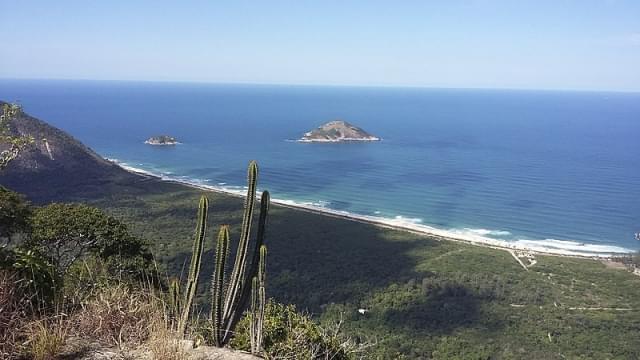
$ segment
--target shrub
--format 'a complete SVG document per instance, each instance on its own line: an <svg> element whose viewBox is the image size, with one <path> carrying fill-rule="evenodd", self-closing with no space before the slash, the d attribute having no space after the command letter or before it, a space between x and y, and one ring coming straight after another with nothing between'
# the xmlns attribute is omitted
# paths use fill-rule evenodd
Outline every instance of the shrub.
<svg viewBox="0 0 640 360"><path fill-rule="evenodd" d="M31 250L16 249L14 250L0 248L0 270L4 269L16 275L15 279L21 286L25 300L30 302L33 309L41 310L49 306L53 303L56 292L56 287L59 282L52 267L43 256L36 252Z"/></svg>
<svg viewBox="0 0 640 360"><path fill-rule="evenodd" d="M339 327L330 331L316 324L309 316L297 312L294 305L283 305L270 300L267 304L265 311L264 325L264 354L265 358L282 359L332 359L337 360L353 358L359 349L339 333ZM245 315L238 324L235 335L231 342L233 348L246 351L250 350L250 317Z"/></svg>
<svg viewBox="0 0 640 360"><path fill-rule="evenodd" d="M32 231L31 236L26 245L30 248L48 256L57 273L61 276L78 260L89 254L94 254L109 263L115 270L128 272L135 271L150 265L152 257L144 242L130 234L124 224L96 208L79 204L54 204L35 209L32 219Z"/></svg>
<svg viewBox="0 0 640 360"><path fill-rule="evenodd" d="M22 233L28 232L30 227L31 208L29 202L26 201L23 196L0 186L0 247L6 246L12 242L12 236Z"/></svg>

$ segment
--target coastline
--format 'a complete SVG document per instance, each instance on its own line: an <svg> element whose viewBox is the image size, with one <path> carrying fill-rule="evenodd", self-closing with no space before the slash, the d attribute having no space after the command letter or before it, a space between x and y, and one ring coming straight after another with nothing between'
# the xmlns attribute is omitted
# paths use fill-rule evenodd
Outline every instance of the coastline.
<svg viewBox="0 0 640 360"><path fill-rule="evenodd" d="M469 231L439 229L399 216L392 218L357 214L328 208L310 203L300 203L290 200L272 198L271 202L276 205L288 208L341 219L363 223L384 228L408 232L418 235L427 236L440 241L451 241L490 248L509 252L515 257L514 251L534 254L595 259L605 259L617 256L629 255L633 250L615 246L588 244L567 240L548 239L540 240L521 239L514 241L500 240L484 236L498 231L494 231L482 229L461 229ZM220 186L209 185L165 176L134 167L114 159L106 159L128 172L140 176L152 177L162 181L174 183L193 188L241 198L245 198L245 187L234 189L220 185ZM259 200L261 193L256 194Z"/></svg>

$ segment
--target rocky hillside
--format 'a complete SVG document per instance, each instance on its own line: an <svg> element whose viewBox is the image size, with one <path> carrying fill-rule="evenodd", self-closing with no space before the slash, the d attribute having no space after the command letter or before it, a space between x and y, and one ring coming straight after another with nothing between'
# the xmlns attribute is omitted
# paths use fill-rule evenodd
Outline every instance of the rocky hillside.
<svg viewBox="0 0 640 360"><path fill-rule="evenodd" d="M104 159L88 147L65 132L27 114L23 112L8 124L11 135L31 136L35 141L22 151L5 169L0 171L0 184L16 191L37 197L41 193L52 193L52 188L67 189L89 185L95 186L105 182L118 181L128 181L137 178L111 162ZM0 151L6 149L9 145L0 142ZM46 192L45 187L49 188Z"/></svg>
<svg viewBox="0 0 640 360"><path fill-rule="evenodd" d="M354 141L379 141L379 138L368 133L362 129L342 120L335 120L322 125L314 130L306 133L297 141L304 142L331 142Z"/></svg>

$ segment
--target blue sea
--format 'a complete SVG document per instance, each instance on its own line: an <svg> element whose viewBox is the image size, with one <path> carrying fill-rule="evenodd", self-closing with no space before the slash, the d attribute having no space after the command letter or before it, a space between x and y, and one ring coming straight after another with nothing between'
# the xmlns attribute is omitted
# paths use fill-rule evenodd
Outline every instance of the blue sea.
<svg viewBox="0 0 640 360"><path fill-rule="evenodd" d="M228 189L243 189L248 161L255 158L260 164L260 188L270 190L273 198L344 212L436 229L453 234L527 245L531 249L588 254L632 251L640 248L633 234L640 231L640 93L624 93L352 87L334 87L121 82L0 80L0 100L21 102L27 112L65 130L108 159L170 178ZM379 142L364 143L314 144L292 142L305 132L333 119L344 119L383 139ZM182 144L172 147L156 147L143 144L147 137L163 133L177 137Z"/></svg>

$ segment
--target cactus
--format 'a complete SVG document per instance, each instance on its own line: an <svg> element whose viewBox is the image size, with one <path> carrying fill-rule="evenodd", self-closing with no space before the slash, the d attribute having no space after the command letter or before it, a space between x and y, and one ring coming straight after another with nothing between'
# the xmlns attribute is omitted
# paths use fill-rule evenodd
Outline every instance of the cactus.
<svg viewBox="0 0 640 360"><path fill-rule="evenodd" d="M199 203L198 219L195 233L189 272L185 291L183 307L181 311L180 318L178 325L178 334L184 334L189 317L191 308L196 291L199 276L202 257L204 240L206 232L206 226L208 207L208 199L204 196L202 196Z"/></svg>
<svg viewBox="0 0 640 360"><path fill-rule="evenodd" d="M261 197L261 202L260 215L258 225L258 231L250 265L246 277L241 278L242 283L238 285L240 289L235 307L226 309L227 313L223 343L228 343L232 334L232 330L240 319L243 311L247 307L251 294L251 287L248 281L258 274L258 267L260 250L264 243L264 238L266 230L267 218L270 202L270 195L268 191L264 191Z"/></svg>
<svg viewBox="0 0 640 360"><path fill-rule="evenodd" d="M241 317L243 312L246 308L251 292L251 287L250 280L256 275L259 251L264 242L265 231L270 199L269 191L264 191L261 197L261 205L257 236L255 245L253 249L253 255L247 272L247 255L249 247L249 239L255 203L258 168L256 162L252 161L249 166L248 171L248 189L243 220L242 229L233 270L228 284L222 319L224 328L220 342L224 344L228 343L231 338L235 326Z"/></svg>
<svg viewBox="0 0 640 360"><path fill-rule="evenodd" d="M259 264L258 272L257 276L252 278L252 291L251 312L250 317L251 319L250 326L251 353L255 354L261 353L262 349L263 327L266 300L265 284L266 276L266 259L267 251L266 246L262 245L260 249Z"/></svg>
<svg viewBox="0 0 640 360"><path fill-rule="evenodd" d="M212 299L210 320L212 323L212 332L215 346L224 346L221 342L222 338L220 333L222 326L222 312L223 314L222 301L224 298L224 275L226 263L229 253L229 230L227 225L223 225L220 230L217 241L215 270L212 278L211 287Z"/></svg>
<svg viewBox="0 0 640 360"><path fill-rule="evenodd" d="M254 316L256 321L252 328L256 335L252 337L256 352L260 352L262 339L262 323L264 316L265 296L265 275L266 247L264 243L270 200L269 191L264 191L260 200L260 212L257 233L254 246L250 246L251 236L251 228L255 206L258 171L257 163L253 160L248 166L248 190L245 202L241 233L231 274L227 282L225 271L229 258L230 249L229 230L228 224L221 226L217 239L215 267L211 282L211 312L209 318L211 325L214 345L221 347L230 341L234 329L248 305L249 299L252 295L255 300L251 312ZM200 202L199 219L196 231L188 280L178 329L180 334L184 334L197 284L203 247L203 240L206 230L207 199L203 196ZM248 256L251 248L251 257Z"/></svg>
<svg viewBox="0 0 640 360"><path fill-rule="evenodd" d="M234 266L229 284L230 286L226 295L225 304L225 310L224 317L226 323L232 316L237 307L237 303L239 300L239 293L244 279L246 264L246 257L248 250L249 238L255 204L256 189L258 170L256 162L252 161L249 165L248 172L248 187L247 196L245 200L241 234L236 254Z"/></svg>
<svg viewBox="0 0 640 360"><path fill-rule="evenodd" d="M169 312L171 321L175 321L179 318L180 308L180 283L178 279L174 278L170 281L169 292Z"/></svg>

